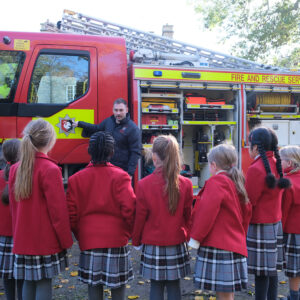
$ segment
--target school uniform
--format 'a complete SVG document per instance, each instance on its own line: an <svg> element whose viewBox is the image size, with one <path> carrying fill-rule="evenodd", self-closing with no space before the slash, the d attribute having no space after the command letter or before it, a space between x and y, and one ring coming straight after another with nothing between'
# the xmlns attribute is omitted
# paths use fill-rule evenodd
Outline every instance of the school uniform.
<svg viewBox="0 0 300 300"><path fill-rule="evenodd" d="M4 178L4 171L0 169L0 278L7 279L13 279L13 273L14 255L12 252L13 243L12 234L12 222L10 210L8 205L3 204L1 200L2 193L6 185L6 182Z"/></svg>
<svg viewBox="0 0 300 300"><path fill-rule="evenodd" d="M191 237L200 243L195 268L194 280L198 288L223 292L232 292L247 288L247 264L246 259L247 255L246 234L251 214L251 207L250 203L246 204L241 203L234 183L229 177L226 172L220 172L208 179L198 195L195 207L193 211Z"/></svg>
<svg viewBox="0 0 300 300"><path fill-rule="evenodd" d="M67 206L62 179L61 170L53 160L43 153L37 152L35 156L34 168L32 180L32 194L26 199L22 199L17 202L15 198L14 190L14 186L16 178L16 172L19 166L19 162L10 168L9 183L9 191L10 203L12 214L13 234L14 242L13 251L16 255L16 260L14 266L14 275L15 279L35 280L40 280L44 278L51 278L63 271L68 266L66 249L71 247L73 243L68 216Z"/></svg>
<svg viewBox="0 0 300 300"><path fill-rule="evenodd" d="M161 169L157 169L152 173L138 182L137 193L137 202L136 215L132 241L133 245L138 246L143 245L142 250L140 272L143 277L147 279L160 280L176 280L185 276L190 273L189 255L186 243L189 238L189 234L191 223L191 211L193 196L192 182L189 179L179 175L179 186L180 196L175 214L171 215L169 211L168 200L168 196L164 189L165 183Z"/></svg>
<svg viewBox="0 0 300 300"><path fill-rule="evenodd" d="M291 181L292 185L289 189L285 190L283 195L282 202L282 221L284 236L284 241L286 262L286 266L285 273L287 277L300 277L300 221L299 223L300 215L300 171L297 171L291 174L292 168L287 168L289 169L284 170L285 176Z"/></svg>
<svg viewBox="0 0 300 300"><path fill-rule="evenodd" d="M92 285L102 284L114 288L120 287L133 278L133 271L129 256L128 244L128 240L131 236L134 219L135 207L135 196L131 184L131 180L128 174L120 168L109 163L92 165L91 162L87 167L70 177L68 184L67 197L71 227L81 250L79 268L79 279L85 283Z"/></svg>
<svg viewBox="0 0 300 300"><path fill-rule="evenodd" d="M247 172L245 185L252 207L252 215L247 236L248 260L248 273L260 276L277 276L277 269L282 269L285 263L283 247L283 236L281 220L282 215L281 208L281 201L283 190L276 187L273 189L268 188L265 181L266 171L261 157L259 156L251 164ZM278 179L279 175L276 168L276 162L272 151L268 151L266 154L272 172Z"/></svg>

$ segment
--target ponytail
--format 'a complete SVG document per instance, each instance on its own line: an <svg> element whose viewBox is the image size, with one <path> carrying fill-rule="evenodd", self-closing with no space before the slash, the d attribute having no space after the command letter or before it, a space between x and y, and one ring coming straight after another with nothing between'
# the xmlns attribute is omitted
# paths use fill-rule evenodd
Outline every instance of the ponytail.
<svg viewBox="0 0 300 300"><path fill-rule="evenodd" d="M229 176L234 183L236 187L239 197L242 202L246 204L250 201L249 200L245 186L245 179L242 173L237 167L233 166L227 172Z"/></svg>
<svg viewBox="0 0 300 300"><path fill-rule="evenodd" d="M8 182L11 165L15 164L19 159L20 140L16 139L10 139L12 140L8 140L4 141L3 146L2 145L3 156L6 161L6 163L3 176L5 181ZM9 191L8 184L7 182L1 196L1 200L4 205L8 205L9 203Z"/></svg>
<svg viewBox="0 0 300 300"><path fill-rule="evenodd" d="M220 145L213 147L208 154L208 159L209 163L215 162L216 166L221 170L225 170L230 178L234 183L241 202L245 203L249 202L248 196L245 187L245 179L241 171L236 167L238 159L237 154L235 148L231 145L224 144L220 144Z"/></svg>
<svg viewBox="0 0 300 300"><path fill-rule="evenodd" d="M32 121L28 123L23 132L23 138L21 144L21 150L20 163L16 173L16 179L14 189L15 196L16 202L27 198L31 195L32 191L33 174L35 159L35 153L43 149L49 151L54 146L56 138L54 129L52 125L48 122L42 119L32 120Z"/></svg>
<svg viewBox="0 0 300 300"><path fill-rule="evenodd" d="M15 183L14 190L16 201L20 201L20 199L28 198L31 195L32 189L33 172L35 159L35 155L36 151L30 139L29 135L24 135L21 145L21 152L20 163L16 175L16 179Z"/></svg>
<svg viewBox="0 0 300 300"><path fill-rule="evenodd" d="M156 153L160 159L163 163L162 170L164 178L166 182L165 187L165 191L168 196L168 201L169 211L173 216L176 212L180 196L179 183L179 175L181 168L181 162L178 143L174 136L170 135L162 135L157 137L154 141L153 148L153 153Z"/></svg>

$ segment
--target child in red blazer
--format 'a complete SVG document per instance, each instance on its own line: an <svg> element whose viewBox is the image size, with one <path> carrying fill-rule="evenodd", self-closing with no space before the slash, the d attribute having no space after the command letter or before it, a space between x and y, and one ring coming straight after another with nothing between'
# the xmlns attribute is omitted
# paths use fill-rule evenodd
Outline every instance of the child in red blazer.
<svg viewBox="0 0 300 300"><path fill-rule="evenodd" d="M61 170L54 161L46 155L51 150L56 140L55 131L51 124L41 118L28 123L23 132L23 137L21 143L21 150L20 161L11 167L9 178L9 197L12 214L13 232L13 253L15 253L14 274L15 279L24 279L23 292L23 300L36 299L47 300L52 298L52 278L62 272L68 266L66 249L71 247L73 243L71 233L67 207L62 179Z"/></svg>
<svg viewBox="0 0 300 300"><path fill-rule="evenodd" d="M16 163L19 159L19 155L20 141L17 139L10 139L12 140L7 140L3 143L2 148L3 156L6 162L5 169L0 171L0 193L1 197L0 206L0 276L3 280L6 298L9 300L15 300L15 281L13 277L13 273L14 255L12 252L13 245L12 230L12 220L9 205L8 180L10 169L10 167ZM22 298L22 287L23 283L22 279L17 281L18 299L21 300Z"/></svg>
<svg viewBox="0 0 300 300"><path fill-rule="evenodd" d="M234 299L234 291L239 291L247 287L247 256L246 235L251 213L251 206L244 185L244 177L237 167L237 154L233 146L224 144L220 144L209 151L208 158L209 166L212 177L206 181L204 186L198 194L195 207L193 211L191 238L189 245L195 248L199 248L195 268L194 280L197 287L201 289L216 291L218 299Z"/></svg>
<svg viewBox="0 0 300 300"><path fill-rule="evenodd" d="M129 257L128 240L131 236L134 219L135 205L135 195L132 188L130 176L120 168L112 165L108 162L114 153L114 139L109 133L101 132L97 132L91 136L88 151L91 156L91 163L84 169L75 174L69 178L67 196L71 226L73 232L78 242L81 250L79 266L79 279L88 285L88 290L89 300L96 300L103 299L103 286L105 285L112 288L112 300L125 300L125 286L127 282L133 278L133 271Z"/></svg>
<svg viewBox="0 0 300 300"><path fill-rule="evenodd" d="M151 280L150 296L150 300L159 300L164 298L164 288L167 287L168 299L176 300L181 299L180 283L180 279L190 273L189 255L186 243L189 236L191 210L193 195L192 184L190 180L179 175L181 168L181 163L178 143L174 136L170 135L161 135L154 140L153 149L153 160L155 168L154 172L138 182L137 193L137 205L134 229L132 241L134 246L139 246L142 244L141 266L140 271L143 277Z"/></svg>
<svg viewBox="0 0 300 300"><path fill-rule="evenodd" d="M299 290L300 286L300 209L300 146L287 146L280 149L280 154L285 175L291 182L292 186L284 192L282 202L282 221L284 236L285 253L287 262L285 273L289 279L290 293L289 300L299 300L300 294Z"/></svg>
<svg viewBox="0 0 300 300"><path fill-rule="evenodd" d="M281 200L284 188L289 187L289 181L283 177L281 162L278 150L278 142L276 134L271 129L263 127L258 127L251 131L249 137L249 154L254 160L248 170L246 177L246 188L253 210L247 237L248 259L248 272L255 275L255 295L256 299L264 299L273 300L277 299L277 288L278 282L277 269L282 269L284 265L283 242L283 237L281 219L282 215L281 210Z"/></svg>

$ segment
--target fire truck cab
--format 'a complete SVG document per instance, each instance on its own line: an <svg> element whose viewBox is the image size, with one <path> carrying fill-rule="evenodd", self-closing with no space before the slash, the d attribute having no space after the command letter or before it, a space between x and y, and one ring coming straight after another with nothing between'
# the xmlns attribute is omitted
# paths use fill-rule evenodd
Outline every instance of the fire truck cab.
<svg viewBox="0 0 300 300"><path fill-rule="evenodd" d="M113 101L120 97L127 99L128 94L127 87L127 61L125 43L124 39L118 38L39 33L0 32L0 143L5 139L20 137L25 126L30 120L39 117L46 119L54 126L57 136L57 142L50 155L62 165L87 163L89 159L87 152L88 140L82 137L80 128L73 129L70 125L70 120L77 121L82 120L92 123L97 123L112 114Z"/></svg>

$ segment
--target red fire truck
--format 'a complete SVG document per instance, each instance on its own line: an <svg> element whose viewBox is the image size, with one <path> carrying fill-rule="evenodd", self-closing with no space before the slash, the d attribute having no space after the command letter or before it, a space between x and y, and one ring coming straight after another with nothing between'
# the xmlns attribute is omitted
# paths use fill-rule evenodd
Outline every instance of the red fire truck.
<svg viewBox="0 0 300 300"><path fill-rule="evenodd" d="M50 155L63 166L65 178L76 170L77 166L88 162L89 158L87 151L88 140L82 137L80 128L72 128L71 121L85 121L91 123L98 123L112 114L112 104L115 99L121 97L128 100L131 116L141 129L143 149L150 148L154 137L162 133L170 133L177 137L183 154L186 174L191 177L195 189L200 188L209 176L207 153L211 147L225 141L231 143L237 148L241 165L245 170L249 164L247 136L251 128L259 124L269 126L277 132L280 145L293 144L300 144L300 116L299 112L300 92L300 73L258 64L253 62L182 43L158 36L68 11L65 11L61 22L58 27L44 24L44 30L59 32L42 33L0 32L0 143L6 139L20 137L24 126L32 119L42 117L53 125L57 134L57 142ZM145 160L139 162L137 178L144 176Z"/></svg>

